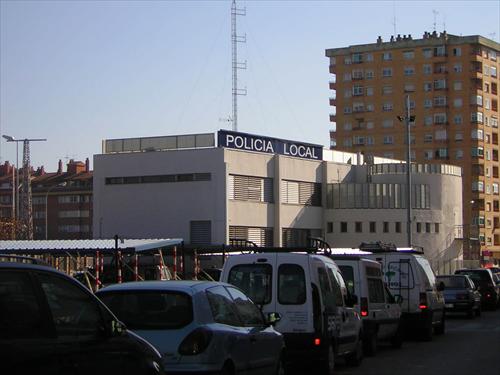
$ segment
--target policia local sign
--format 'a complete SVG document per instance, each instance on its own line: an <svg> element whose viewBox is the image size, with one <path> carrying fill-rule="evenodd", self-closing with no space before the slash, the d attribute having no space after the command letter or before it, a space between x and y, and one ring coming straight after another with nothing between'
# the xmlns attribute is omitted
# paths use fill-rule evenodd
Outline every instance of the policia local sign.
<svg viewBox="0 0 500 375"><path fill-rule="evenodd" d="M222 130L218 130L218 147L221 147L274 154L279 154L294 157L315 160L322 160L323 156L323 146L310 144L255 135L237 132Z"/></svg>

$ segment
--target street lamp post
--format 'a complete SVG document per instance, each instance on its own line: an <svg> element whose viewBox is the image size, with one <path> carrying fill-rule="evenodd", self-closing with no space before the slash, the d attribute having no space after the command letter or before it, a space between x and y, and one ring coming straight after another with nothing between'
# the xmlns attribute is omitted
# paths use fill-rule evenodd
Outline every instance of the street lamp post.
<svg viewBox="0 0 500 375"><path fill-rule="evenodd" d="M406 139L407 143L406 158L406 165L407 199L406 205L407 205L407 242L408 247L412 248L412 217L411 196L412 192L411 183L411 142L410 123L415 121L415 116L410 115L410 96L406 95L405 101L406 105L406 111L405 116L396 116L400 122L405 122L406 130Z"/></svg>

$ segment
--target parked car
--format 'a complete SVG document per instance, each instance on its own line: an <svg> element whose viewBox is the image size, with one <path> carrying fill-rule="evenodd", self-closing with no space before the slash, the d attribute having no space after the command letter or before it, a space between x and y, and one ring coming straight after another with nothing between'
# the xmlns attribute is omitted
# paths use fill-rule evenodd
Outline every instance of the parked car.
<svg viewBox="0 0 500 375"><path fill-rule="evenodd" d="M284 341L282 335L274 330L270 322L266 321L261 311L242 291L231 285L219 282L199 281L149 281L117 284L102 289L95 294L135 333L152 343L160 352L163 357L163 363L168 373L220 373L225 375L239 373L279 374L283 372L283 363Z"/></svg>
<svg viewBox="0 0 500 375"><path fill-rule="evenodd" d="M362 244L359 249L368 253L363 256L381 263L383 268L384 278L392 294L398 298L403 297L402 310L402 320L406 331L416 331L424 341L431 340L434 334L443 334L445 330L445 304L441 286L436 284L435 274L430 264L422 252L411 249L399 250L390 246L385 246L377 244Z"/></svg>
<svg viewBox="0 0 500 375"><path fill-rule="evenodd" d="M238 286L256 303L261 306L265 313L280 313L281 319L276 325L276 329L284 335L286 344L286 365L309 363L314 362L319 363L323 372L332 373L338 356L344 356L349 364L358 365L363 358L362 337L362 325L358 314L353 306L357 298L349 294L339 268L331 258L321 255L285 252L265 252L230 256L224 265L220 280Z"/></svg>
<svg viewBox="0 0 500 375"><path fill-rule="evenodd" d="M497 285L494 280L493 274L490 269L478 268L476 269L464 269L456 270L454 274L464 274L469 276L474 282L478 287L482 297L482 306L494 310L496 310L500 302L500 285Z"/></svg>
<svg viewBox="0 0 500 375"><path fill-rule="evenodd" d="M444 290L445 306L446 312L465 312L469 318L481 315L481 295L477 289L478 289L468 275L441 275L436 277L437 282L442 282L444 285Z"/></svg>
<svg viewBox="0 0 500 375"><path fill-rule="evenodd" d="M331 257L340 269L344 278L348 290L352 295L356 295L358 299L355 307L360 316L363 323L363 333L364 353L370 355L376 354L378 341L389 341L393 347L399 348L402 344L403 338L402 329L400 325L402 297L399 297L397 302L384 283L381 264L378 262L354 255L336 256Z"/></svg>
<svg viewBox="0 0 500 375"><path fill-rule="evenodd" d="M0 374L42 374L46 375L87 374L164 374L160 355L156 349L143 339L132 333L86 288L78 281L52 268L36 264L9 262L0 262Z"/></svg>

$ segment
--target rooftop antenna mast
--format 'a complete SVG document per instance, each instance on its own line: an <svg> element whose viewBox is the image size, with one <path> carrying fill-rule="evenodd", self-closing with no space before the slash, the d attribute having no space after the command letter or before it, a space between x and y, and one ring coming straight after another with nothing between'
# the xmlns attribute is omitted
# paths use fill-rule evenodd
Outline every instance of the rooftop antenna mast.
<svg viewBox="0 0 500 375"><path fill-rule="evenodd" d="M395 0L393 2L393 20L392 22L394 30L394 34L392 35L396 36L397 32L396 25L397 18L396 20L396 4Z"/></svg>
<svg viewBox="0 0 500 375"><path fill-rule="evenodd" d="M437 10L433 9L432 11L434 19L433 24L433 31L436 31L437 15L440 13Z"/></svg>
<svg viewBox="0 0 500 375"><path fill-rule="evenodd" d="M236 0L233 0L231 10L231 31L232 53L232 119L231 117L233 131L238 131L237 99L238 95L247 95L247 89L238 89L238 69L246 69L246 62L238 62L237 47L237 43L246 43L246 36L237 36L237 16L246 16L246 8L240 9L236 7Z"/></svg>

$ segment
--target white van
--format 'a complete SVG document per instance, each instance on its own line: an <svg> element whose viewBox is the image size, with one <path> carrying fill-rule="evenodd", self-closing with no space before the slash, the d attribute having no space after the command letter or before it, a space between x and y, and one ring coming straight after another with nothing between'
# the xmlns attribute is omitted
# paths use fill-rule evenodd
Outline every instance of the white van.
<svg viewBox="0 0 500 375"><path fill-rule="evenodd" d="M282 252L268 252L230 256L224 265L221 276L221 281L227 282L241 288L266 314L277 313L281 316L274 328L285 336L286 348L286 360L288 364L310 362L320 363L324 373L332 374L337 356L344 356L349 364L356 365L362 361L362 325L358 314L353 307L356 297L349 294L339 268L330 258L322 255Z"/></svg>
<svg viewBox="0 0 500 375"><path fill-rule="evenodd" d="M332 258L338 266L341 271L346 283L347 288L351 295L356 295L358 299L355 307L360 316L363 323L363 335L364 353L368 355L375 355L379 341L389 341L393 347L397 348L401 347L403 338L401 326L400 325L401 313L400 299L395 298L384 283L381 264L376 261L364 258L358 255L333 255Z"/></svg>
<svg viewBox="0 0 500 375"><path fill-rule="evenodd" d="M392 246L377 243L375 244L361 244L360 250L369 253L362 256L381 262L385 280L392 294L397 298L402 298L402 317L405 328L415 328L423 340L431 340L433 334L443 334L445 330L445 306L444 297L442 293L443 287L436 285L436 278L430 264L421 252L411 249L399 250Z"/></svg>

